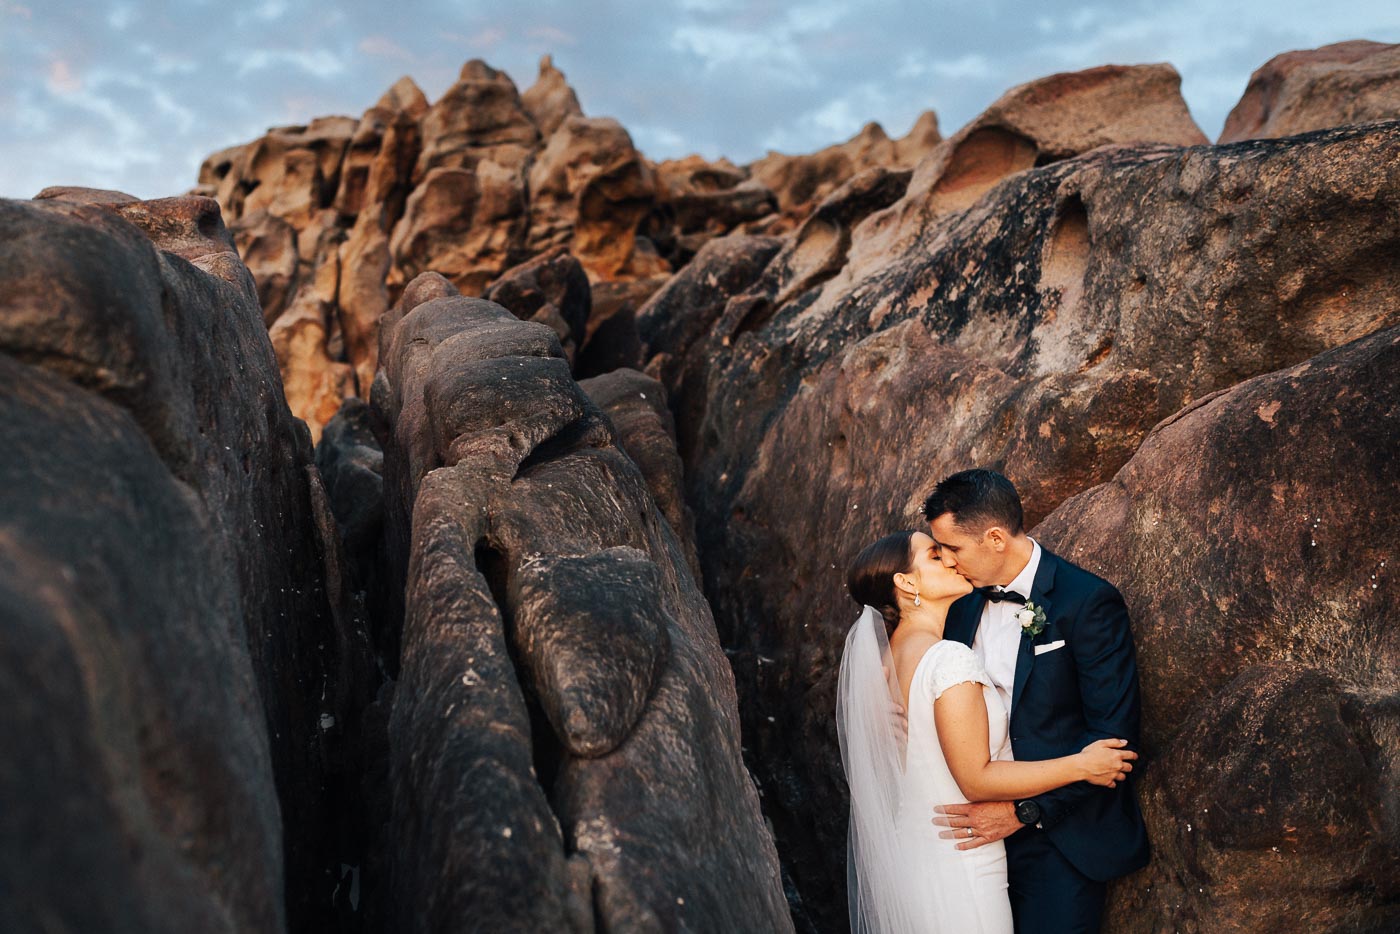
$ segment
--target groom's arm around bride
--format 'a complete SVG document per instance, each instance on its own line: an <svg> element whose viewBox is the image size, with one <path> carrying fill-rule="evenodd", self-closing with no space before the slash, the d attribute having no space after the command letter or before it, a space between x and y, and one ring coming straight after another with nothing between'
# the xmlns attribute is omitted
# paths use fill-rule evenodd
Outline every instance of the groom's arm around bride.
<svg viewBox="0 0 1400 934"><path fill-rule="evenodd" d="M1094 740L1121 737L1138 747L1140 704L1136 662L1126 605L1113 585L1040 547L1023 532L1021 502L1009 480L990 470L957 473L941 482L925 503L925 513L945 564L956 569L979 588L950 608L945 636L972 645L1009 708L1012 751L1016 760L1043 760L1073 753ZM1006 839L1010 895L1018 932L1097 930L1108 880L1139 869L1148 861L1148 843L1130 780L1110 789L1081 781L1023 801L949 805L936 820L949 838L975 834L958 846L964 849Z"/></svg>

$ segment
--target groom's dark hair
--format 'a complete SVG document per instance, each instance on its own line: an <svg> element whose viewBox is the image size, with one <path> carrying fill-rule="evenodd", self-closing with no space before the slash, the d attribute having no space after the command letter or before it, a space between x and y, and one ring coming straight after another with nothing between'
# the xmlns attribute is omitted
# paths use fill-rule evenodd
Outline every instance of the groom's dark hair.
<svg viewBox="0 0 1400 934"><path fill-rule="evenodd" d="M930 522L944 514L951 514L955 523L961 528L978 533L992 526L999 526L1015 536L1023 531L1023 510L1020 498L1010 480L998 472L985 469L971 469L952 474L939 482L924 503L923 511L925 519Z"/></svg>

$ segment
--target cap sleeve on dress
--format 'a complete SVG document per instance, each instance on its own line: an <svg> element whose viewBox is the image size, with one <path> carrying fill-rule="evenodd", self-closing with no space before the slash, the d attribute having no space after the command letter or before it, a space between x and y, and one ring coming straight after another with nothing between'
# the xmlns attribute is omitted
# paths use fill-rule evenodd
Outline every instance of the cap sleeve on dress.
<svg viewBox="0 0 1400 934"><path fill-rule="evenodd" d="M990 679L973 650L960 642L946 640L933 647L936 654L928 667L927 691L933 701L949 688L963 682L973 682L992 687Z"/></svg>

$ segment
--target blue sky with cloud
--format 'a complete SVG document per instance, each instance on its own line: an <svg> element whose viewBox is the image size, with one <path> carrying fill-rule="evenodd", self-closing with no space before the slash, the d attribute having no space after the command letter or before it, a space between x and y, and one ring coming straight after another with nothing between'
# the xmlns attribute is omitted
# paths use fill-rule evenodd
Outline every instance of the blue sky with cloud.
<svg viewBox="0 0 1400 934"><path fill-rule="evenodd" d="M233 6L210 0L0 0L0 197L30 197L48 184L118 188L146 198L181 193L192 186L204 155L263 134L268 127L330 114L358 115L401 75L411 75L432 100L451 84L464 61L478 57L510 73L522 90L533 82L540 56L549 52L574 86L587 114L617 116L646 154L659 159L693 152L745 162L771 150L806 152L849 137L870 119L901 136L923 109L935 109L945 136L975 116L1005 90L1034 77L1108 63L1172 62L1183 75L1183 94L1202 130L1214 138L1253 70L1276 53L1354 38L1400 42L1400 4L1387 0L1331 4L1290 0L1160 0L1089 3L1013 0L960 3L865 0L780 2L719 0L499 3L254 0Z"/></svg>

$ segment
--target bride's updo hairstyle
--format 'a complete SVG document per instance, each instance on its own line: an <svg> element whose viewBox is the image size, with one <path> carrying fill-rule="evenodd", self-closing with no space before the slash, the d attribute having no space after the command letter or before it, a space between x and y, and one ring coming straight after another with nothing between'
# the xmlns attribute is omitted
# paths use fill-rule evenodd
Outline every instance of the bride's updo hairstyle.
<svg viewBox="0 0 1400 934"><path fill-rule="evenodd" d="M872 606L882 614L888 632L892 632L899 620L900 614L893 577L897 573L908 573L912 567L911 542L914 531L906 530L885 536L867 546L857 555L849 569L847 579L848 592L857 604Z"/></svg>

